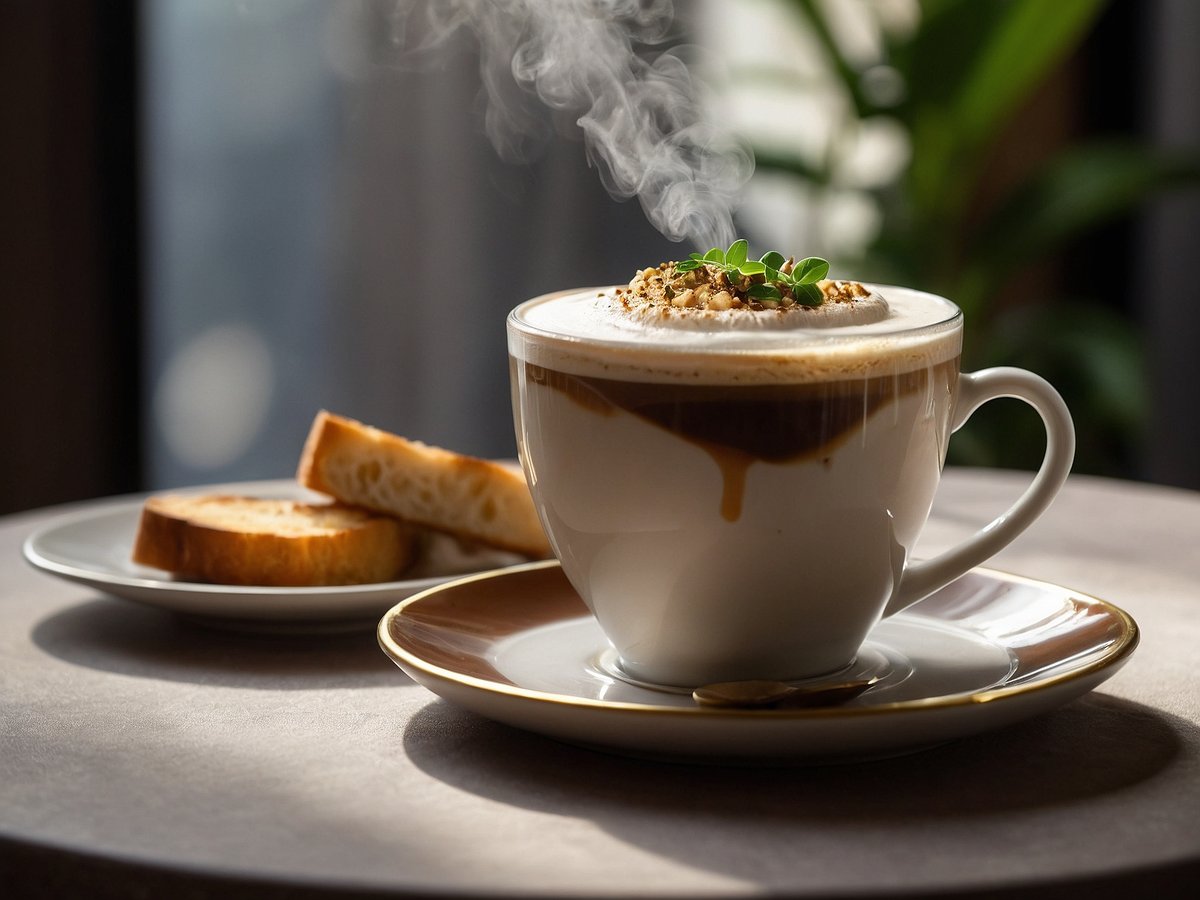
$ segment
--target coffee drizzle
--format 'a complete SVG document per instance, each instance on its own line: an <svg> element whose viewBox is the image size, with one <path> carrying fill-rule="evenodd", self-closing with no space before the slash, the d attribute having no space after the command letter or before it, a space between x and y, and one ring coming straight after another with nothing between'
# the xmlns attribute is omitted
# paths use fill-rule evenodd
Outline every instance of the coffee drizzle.
<svg viewBox="0 0 1200 900"><path fill-rule="evenodd" d="M724 520L734 522L740 517L747 471L753 462L788 463L827 456L886 402L928 388L931 371L929 366L891 375L803 384L756 385L710 385L634 382L568 374L527 363L525 368L528 381L560 391L573 401L594 412L612 416L619 408L664 429L703 450L714 460L722 475L723 488L720 511ZM938 374L935 384L953 384L951 373L957 369L957 359L932 367Z"/></svg>

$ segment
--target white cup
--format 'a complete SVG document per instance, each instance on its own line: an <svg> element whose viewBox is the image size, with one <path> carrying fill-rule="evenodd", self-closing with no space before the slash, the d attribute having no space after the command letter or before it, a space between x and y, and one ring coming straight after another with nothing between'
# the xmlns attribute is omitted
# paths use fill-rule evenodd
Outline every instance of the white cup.
<svg viewBox="0 0 1200 900"><path fill-rule="evenodd" d="M939 589L1000 550L1043 513L1066 479L1074 453L1074 426L1059 393L1038 375L1011 367L959 373L963 315L949 300L900 288L874 287L897 307L925 309L927 322L746 334L667 346L653 332L593 330L585 318L558 314L596 301L598 290L565 292L529 300L509 314L508 333L518 450L543 525L565 573L618 653L620 668L635 680L682 687L745 679L797 680L834 672L850 664L873 625ZM1047 431L1047 453L1031 485L1012 507L958 546L932 559L917 562L910 555L932 506L950 437L983 402L1017 396L1038 410Z"/></svg>

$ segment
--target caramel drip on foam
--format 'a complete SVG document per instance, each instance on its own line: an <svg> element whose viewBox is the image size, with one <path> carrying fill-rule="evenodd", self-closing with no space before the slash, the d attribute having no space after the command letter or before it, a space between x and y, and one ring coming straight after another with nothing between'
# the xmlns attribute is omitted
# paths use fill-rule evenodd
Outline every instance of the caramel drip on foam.
<svg viewBox="0 0 1200 900"><path fill-rule="evenodd" d="M788 463L827 457L886 403L929 388L931 375L936 374L935 384L951 383L957 358L907 372L867 378L784 385L708 385L632 382L569 374L526 363L526 374L530 381L558 391L588 409L608 416L621 409L669 432L705 451L720 469L723 486L720 513L725 520L735 522L741 515L747 471L754 462Z"/></svg>
<svg viewBox="0 0 1200 900"><path fill-rule="evenodd" d="M749 468L754 460L750 455L714 445L704 448L717 464L722 476L722 494L719 513L726 522L736 522L740 517L742 509L746 479Z"/></svg>

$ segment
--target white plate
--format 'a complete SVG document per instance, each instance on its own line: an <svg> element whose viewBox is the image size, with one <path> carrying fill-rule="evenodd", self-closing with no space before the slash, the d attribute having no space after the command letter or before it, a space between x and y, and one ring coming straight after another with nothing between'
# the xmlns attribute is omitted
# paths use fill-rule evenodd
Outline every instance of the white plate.
<svg viewBox="0 0 1200 900"><path fill-rule="evenodd" d="M1090 690L1120 669L1138 643L1137 625L1126 613L1111 604L1061 587L980 568L907 610L880 623L872 632L852 669L881 678L867 693L837 708L786 710L718 710L698 707L687 692L655 689L623 681L613 663L612 650L556 562L532 564L439 586L396 605L379 623L378 636L385 653L412 678L453 703L493 719L570 742L633 755L712 762L760 761L819 762L879 757L908 752L999 727L1050 710Z"/></svg>
<svg viewBox="0 0 1200 900"><path fill-rule="evenodd" d="M28 537L22 550L27 561L42 571L89 586L110 595L205 620L209 624L246 630L277 631L320 631L372 627L389 607L409 596L470 572L524 561L512 554L484 552L468 555L451 538L435 537L411 578L393 582L331 587L259 587L231 586L173 580L168 573L132 563L130 554L145 494L98 501L49 523ZM202 486L173 490L169 493L212 493L300 500L306 502L327 502L329 498L305 489L293 481L279 480Z"/></svg>

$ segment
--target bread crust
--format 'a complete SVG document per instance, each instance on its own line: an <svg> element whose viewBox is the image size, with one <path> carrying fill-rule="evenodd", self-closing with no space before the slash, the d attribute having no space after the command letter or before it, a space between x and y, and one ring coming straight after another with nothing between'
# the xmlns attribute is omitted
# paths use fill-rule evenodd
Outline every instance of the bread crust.
<svg viewBox="0 0 1200 900"><path fill-rule="evenodd" d="M413 561L416 542L410 528L392 518L337 504L308 504L291 501L215 495L158 495L145 500L131 556L136 563L165 570L185 580L248 586L320 586L383 582L397 579Z"/></svg>
<svg viewBox="0 0 1200 900"><path fill-rule="evenodd" d="M545 558L552 554L523 475L517 468L409 440L322 409L316 416L302 452L296 478L302 485L348 503L398 517L412 523L535 558Z"/></svg>

